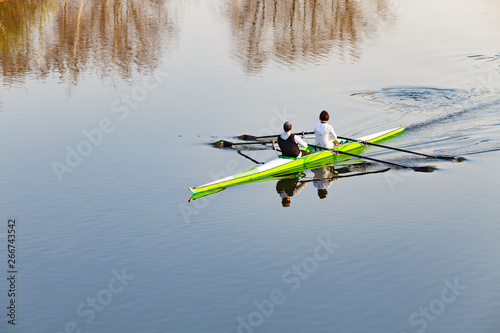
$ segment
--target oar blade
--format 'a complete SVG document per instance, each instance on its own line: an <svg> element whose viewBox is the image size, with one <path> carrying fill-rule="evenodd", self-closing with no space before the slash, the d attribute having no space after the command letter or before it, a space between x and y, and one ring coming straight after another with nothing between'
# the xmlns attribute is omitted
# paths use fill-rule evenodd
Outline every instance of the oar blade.
<svg viewBox="0 0 500 333"><path fill-rule="evenodd" d="M450 160L459 163L467 159L463 157L458 156L460 157L449 156L439 155L441 156L436 156L437 159Z"/></svg>
<svg viewBox="0 0 500 333"><path fill-rule="evenodd" d="M221 140L214 142L212 145L216 148L222 148L223 146L223 141L225 140Z"/></svg>
<svg viewBox="0 0 500 333"><path fill-rule="evenodd" d="M257 137L252 135L242 134L244 135L242 135L238 137L240 140L251 141L257 140Z"/></svg>
<svg viewBox="0 0 500 333"><path fill-rule="evenodd" d="M412 169L417 172L423 172L427 173L434 172L437 168L433 166L419 166L417 167L409 167Z"/></svg>
<svg viewBox="0 0 500 333"><path fill-rule="evenodd" d="M222 140L221 140L214 142L213 145L216 148L225 148L232 147L233 145L233 143L228 141Z"/></svg>

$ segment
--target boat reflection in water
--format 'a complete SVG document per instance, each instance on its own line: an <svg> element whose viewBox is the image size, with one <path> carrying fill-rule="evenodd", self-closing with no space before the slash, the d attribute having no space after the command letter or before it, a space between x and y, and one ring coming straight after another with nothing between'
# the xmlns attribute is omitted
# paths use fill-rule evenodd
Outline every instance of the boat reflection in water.
<svg viewBox="0 0 500 333"><path fill-rule="evenodd" d="M379 169L379 165L366 162L354 162L351 164L346 164L336 167L332 164L327 165L317 166L313 169L308 169L313 173L314 177L308 177L305 170L299 173L295 173L276 177L271 177L245 182L230 186L229 187L269 181L277 181L276 186L276 191L281 199L281 203L283 207L290 207L291 203L291 197L296 197L311 181L317 190L317 194L320 199L325 199L333 182L341 178L345 178L385 172L391 169L389 168ZM199 198L214 194L216 195L228 187L224 187L195 194L187 201L191 202Z"/></svg>
<svg viewBox="0 0 500 333"><path fill-rule="evenodd" d="M385 172L391 169L390 168L376 169L373 164L364 162L341 166L337 168L333 165L324 166L310 170L314 175L312 178L303 176L293 179L282 179L277 182L276 190L282 199L282 203L283 207L289 207L291 204L291 199L290 197L298 195L307 184L308 182L312 182L317 191L319 199L325 199L328 193L328 189L331 187L332 183L340 178L345 178L365 175Z"/></svg>
<svg viewBox="0 0 500 333"><path fill-rule="evenodd" d="M336 172L334 166L330 165L310 170L313 172L314 176L312 180L314 186L317 190L318 196L321 199L325 199L328 193L327 190L331 185L333 181L337 180L338 176L338 172ZM302 190L311 180L307 180L302 178L294 178L292 179L283 179L278 181L276 185L276 190L282 200L283 207L289 207L291 203L291 197L299 194Z"/></svg>

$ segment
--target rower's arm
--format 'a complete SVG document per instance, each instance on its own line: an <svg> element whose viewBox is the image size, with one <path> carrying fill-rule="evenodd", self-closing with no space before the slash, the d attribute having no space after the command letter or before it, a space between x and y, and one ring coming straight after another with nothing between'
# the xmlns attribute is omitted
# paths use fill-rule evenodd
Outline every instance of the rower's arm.
<svg viewBox="0 0 500 333"><path fill-rule="evenodd" d="M335 132L335 131L332 126L330 126L331 128L331 134L333 137L333 141L337 141L337 136Z"/></svg>
<svg viewBox="0 0 500 333"><path fill-rule="evenodd" d="M300 146L304 148L307 148L308 146L307 142L306 142L301 138L297 135L295 135L294 138L295 138L295 142Z"/></svg>

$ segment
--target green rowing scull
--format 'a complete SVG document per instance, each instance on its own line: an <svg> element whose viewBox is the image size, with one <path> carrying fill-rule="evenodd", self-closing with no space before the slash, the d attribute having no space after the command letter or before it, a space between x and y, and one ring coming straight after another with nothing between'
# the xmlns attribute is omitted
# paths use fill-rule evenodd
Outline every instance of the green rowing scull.
<svg viewBox="0 0 500 333"><path fill-rule="evenodd" d="M306 170L308 166L314 165L315 166L330 163L336 158L342 160L346 158L336 157L335 153L329 150L322 150L299 158L293 158L281 156L266 163L258 165L246 171L223 178L195 187L189 188L195 197L204 192L214 193L219 191L226 187L269 177L277 177ZM374 134L359 138L359 142L345 141L341 141L339 146L334 148L343 151L349 151L363 146L361 142L365 141L370 142L374 142L382 140L395 135L404 131L405 127L396 128L380 132ZM312 151L315 149L308 146L307 151Z"/></svg>

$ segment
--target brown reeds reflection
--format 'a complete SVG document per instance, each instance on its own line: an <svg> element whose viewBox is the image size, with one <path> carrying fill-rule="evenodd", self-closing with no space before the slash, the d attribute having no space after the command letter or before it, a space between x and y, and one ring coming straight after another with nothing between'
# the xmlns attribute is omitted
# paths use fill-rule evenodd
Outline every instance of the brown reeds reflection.
<svg viewBox="0 0 500 333"><path fill-rule="evenodd" d="M398 6L389 0L292 0L288 1L270 0L227 0L227 15L230 17L237 46L235 52L247 73L252 74L259 73L268 61L272 59L292 68L299 68L305 65L326 62L332 53L339 58L351 61L359 59L362 49L366 44L383 26L392 24L395 20L395 12Z"/></svg>
<svg viewBox="0 0 500 333"><path fill-rule="evenodd" d="M21 83L27 75L43 78L54 72L61 80L76 83L84 72L90 71L103 78L111 77L129 80L134 72L149 72L158 66L164 52L177 43L177 22L175 13L171 8L169 1L155 0L25 0L0 2L0 62L4 84Z"/></svg>

